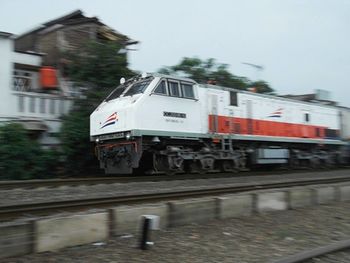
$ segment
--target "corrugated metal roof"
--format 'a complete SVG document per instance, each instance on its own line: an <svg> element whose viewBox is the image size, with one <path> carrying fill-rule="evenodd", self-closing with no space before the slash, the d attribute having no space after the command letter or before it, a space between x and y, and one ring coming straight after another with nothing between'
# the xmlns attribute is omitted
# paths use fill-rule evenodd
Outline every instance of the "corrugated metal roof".
<svg viewBox="0 0 350 263"><path fill-rule="evenodd" d="M8 32L0 31L0 37L7 38L11 38L9 37L13 36L13 34Z"/></svg>
<svg viewBox="0 0 350 263"><path fill-rule="evenodd" d="M58 18L44 23L39 27L35 28L35 29L18 36L17 39L21 38L28 35L38 33L38 34L42 33L45 34L47 30L51 31L52 30L56 30L59 28L53 28L53 26L57 24L62 25L66 25L66 26L79 24L86 23L96 23L104 28L108 28L108 35L107 39L114 40L112 39L118 40L122 40L126 46L127 45L137 44L139 42L129 38L129 37L115 30L101 22L97 17L88 17L84 16L82 10L76 10L68 14Z"/></svg>

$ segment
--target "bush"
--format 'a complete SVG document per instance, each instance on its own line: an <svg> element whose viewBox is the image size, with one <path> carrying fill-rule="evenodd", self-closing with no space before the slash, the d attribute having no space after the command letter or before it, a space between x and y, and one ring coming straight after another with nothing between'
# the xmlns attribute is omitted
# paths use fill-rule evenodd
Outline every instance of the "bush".
<svg viewBox="0 0 350 263"><path fill-rule="evenodd" d="M43 150L36 141L30 139L26 130L19 124L9 124L4 126L0 127L0 179L22 179L45 178L52 177L56 172L57 166L58 152L51 150Z"/></svg>
<svg viewBox="0 0 350 263"><path fill-rule="evenodd" d="M60 138L62 142L62 149L64 153L64 170L67 174L71 175L75 175L89 173L89 170L99 167L98 166L97 158L94 155L94 147L93 143L90 143L89 128L89 112L85 111L81 111L73 110L69 115L64 117L62 127L61 126Z"/></svg>

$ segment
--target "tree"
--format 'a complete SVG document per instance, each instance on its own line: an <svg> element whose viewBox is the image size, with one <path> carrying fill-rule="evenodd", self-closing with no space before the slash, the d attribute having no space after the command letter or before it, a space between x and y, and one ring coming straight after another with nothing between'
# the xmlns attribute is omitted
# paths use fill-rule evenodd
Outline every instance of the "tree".
<svg viewBox="0 0 350 263"><path fill-rule="evenodd" d="M274 94L274 90L264 81L255 81L250 84L251 88L256 89L254 90L258 93L270 94Z"/></svg>
<svg viewBox="0 0 350 263"><path fill-rule="evenodd" d="M19 124L12 123L12 124L5 125L0 127L0 172L1 176L0 179L23 179L44 178L51 177L55 172L58 163L57 158L57 154L55 151L42 149L38 143L30 139L26 130Z"/></svg>
<svg viewBox="0 0 350 263"><path fill-rule="evenodd" d="M79 50L64 54L67 62L67 72L70 79L76 82L92 84L96 87L90 91L100 91L104 94L110 90L109 88L114 87L119 84L119 81L121 77L127 78L135 74L132 71L128 69L127 57L124 51L124 47L118 43L109 41L110 42L89 42Z"/></svg>
<svg viewBox="0 0 350 263"><path fill-rule="evenodd" d="M94 145L90 143L89 130L89 117L92 112L113 89L119 85L119 81L121 77L129 78L135 74L128 68L126 53L122 53L123 47L117 43L113 42L90 42L78 52L65 54L67 62L67 72L70 79L81 86L87 87L84 96L75 100L71 112L63 118L63 122L60 134L65 161L65 170L71 174L77 174L87 170L92 167L97 167L97 160L94 154Z"/></svg>
<svg viewBox="0 0 350 263"><path fill-rule="evenodd" d="M241 90L246 90L247 88L248 79L243 77L239 77L231 74L228 70L228 65L224 64L222 64L218 66L216 71L212 72L211 77L213 79L217 81L217 84L222 86L229 87Z"/></svg>
<svg viewBox="0 0 350 263"><path fill-rule="evenodd" d="M274 91L265 81L252 82L248 79L244 77L240 77L232 74L228 71L228 64L216 63L215 59L211 58L204 60L194 57L195 58L184 57L179 64L172 66L165 67L161 68L158 72L163 74L172 75L183 75L196 81L199 83L203 83L214 82L218 85L242 90L246 90L251 87L253 83L259 85L258 92L263 93L267 92L270 93Z"/></svg>

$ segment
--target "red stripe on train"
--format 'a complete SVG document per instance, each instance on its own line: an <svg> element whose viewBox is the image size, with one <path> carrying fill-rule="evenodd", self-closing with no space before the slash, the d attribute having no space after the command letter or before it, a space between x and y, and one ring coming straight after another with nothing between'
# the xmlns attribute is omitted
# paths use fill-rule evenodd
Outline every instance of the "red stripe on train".
<svg viewBox="0 0 350 263"><path fill-rule="evenodd" d="M217 116L209 115L209 131L212 132L228 134L230 133L235 134L251 135L270 136L290 137L303 138L311 138L320 139L325 137L325 131L327 127L321 126L288 123L273 121L260 120L240 118L235 117Z"/></svg>

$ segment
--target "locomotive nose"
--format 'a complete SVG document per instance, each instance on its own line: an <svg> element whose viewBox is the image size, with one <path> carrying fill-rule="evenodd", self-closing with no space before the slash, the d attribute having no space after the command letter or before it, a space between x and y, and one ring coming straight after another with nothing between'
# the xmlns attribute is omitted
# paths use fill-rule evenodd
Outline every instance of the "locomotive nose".
<svg viewBox="0 0 350 263"><path fill-rule="evenodd" d="M90 116L90 136L95 136L103 134L123 131L127 128L125 127L126 123L125 117L127 111L130 111L130 101L108 101L110 102L105 102L100 105L98 109L93 112Z"/></svg>

